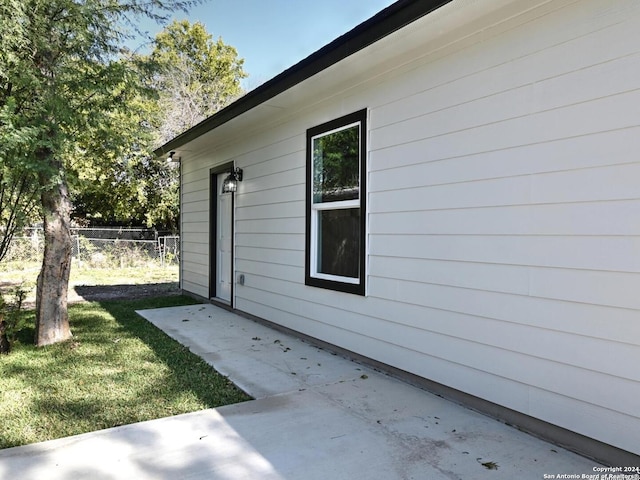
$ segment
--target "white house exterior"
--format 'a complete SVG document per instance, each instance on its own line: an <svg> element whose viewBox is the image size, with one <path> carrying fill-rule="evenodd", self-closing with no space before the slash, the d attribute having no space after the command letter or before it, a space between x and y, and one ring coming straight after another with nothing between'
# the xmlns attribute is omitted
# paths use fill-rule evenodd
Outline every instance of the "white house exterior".
<svg viewBox="0 0 640 480"><path fill-rule="evenodd" d="M521 419L526 428L553 436L609 463L633 460L640 452L640 3L635 0L458 0L439 2L402 0L157 151L181 156L181 287L187 293L228 304L233 308L427 380L434 386L488 406L498 417ZM314 164L329 161L310 156L318 140L350 125L364 142L355 187L358 193L341 204L363 229L354 246L359 256L352 273L320 272L320 239L318 232L337 211L310 191ZM243 170L236 194L219 193L232 166ZM346 293L340 285L358 285Z"/></svg>

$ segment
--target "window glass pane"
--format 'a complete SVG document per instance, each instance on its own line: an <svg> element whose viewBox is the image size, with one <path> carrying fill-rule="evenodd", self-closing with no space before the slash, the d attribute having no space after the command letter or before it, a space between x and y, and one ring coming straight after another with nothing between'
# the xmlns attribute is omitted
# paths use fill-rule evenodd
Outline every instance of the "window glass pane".
<svg viewBox="0 0 640 480"><path fill-rule="evenodd" d="M313 203L339 201L359 199L359 124L354 126L313 139Z"/></svg>
<svg viewBox="0 0 640 480"><path fill-rule="evenodd" d="M360 227L360 208L355 208L347 209L325 210L318 211L317 267L318 273L355 278L359 277Z"/></svg>

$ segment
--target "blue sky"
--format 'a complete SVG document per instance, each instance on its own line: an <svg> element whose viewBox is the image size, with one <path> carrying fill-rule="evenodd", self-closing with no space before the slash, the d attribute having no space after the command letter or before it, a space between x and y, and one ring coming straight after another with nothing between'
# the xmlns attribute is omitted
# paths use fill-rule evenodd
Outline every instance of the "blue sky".
<svg viewBox="0 0 640 480"><path fill-rule="evenodd" d="M244 69L250 76L243 82L244 89L252 89L273 77L391 4L396 0L210 0L193 8L188 15L178 11L174 19L187 19L193 23L198 21L204 24L208 32L215 38L221 37L225 43L235 47L240 57L245 59ZM146 27L153 36L162 28L152 24Z"/></svg>

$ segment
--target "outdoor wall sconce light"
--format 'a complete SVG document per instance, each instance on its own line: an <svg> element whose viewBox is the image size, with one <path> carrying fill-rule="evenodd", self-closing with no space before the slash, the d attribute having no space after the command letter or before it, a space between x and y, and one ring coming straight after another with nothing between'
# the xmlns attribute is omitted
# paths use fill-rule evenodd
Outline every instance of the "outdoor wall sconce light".
<svg viewBox="0 0 640 480"><path fill-rule="evenodd" d="M179 162L181 161L181 157L176 157L174 158L175 153L176 153L175 151L171 151L168 156L167 159L168 162Z"/></svg>
<svg viewBox="0 0 640 480"><path fill-rule="evenodd" d="M243 170L237 167L232 169L232 170L223 183L222 193L228 193L237 192L238 182L242 181L243 175Z"/></svg>

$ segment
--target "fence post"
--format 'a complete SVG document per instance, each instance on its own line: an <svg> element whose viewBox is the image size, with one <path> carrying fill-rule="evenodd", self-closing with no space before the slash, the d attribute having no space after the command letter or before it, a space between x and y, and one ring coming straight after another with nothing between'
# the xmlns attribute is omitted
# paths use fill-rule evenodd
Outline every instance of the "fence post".
<svg viewBox="0 0 640 480"><path fill-rule="evenodd" d="M31 239L32 247L35 252L39 251L39 247L40 239L38 234L38 230L35 228L32 229Z"/></svg>
<svg viewBox="0 0 640 480"><path fill-rule="evenodd" d="M142 240L111 238L106 238L108 233L115 230L101 229L83 229L89 233L100 231L97 235L88 237L83 234L81 229L74 228L72 232L73 258L81 265L85 263L93 267L98 267L107 260L106 255L112 256L116 263L114 267L124 268L130 259L138 260L136 255L145 251L149 259L159 263L163 268L176 263L179 259L179 236L165 236L157 234L154 240ZM24 230L24 237L14 237L10 251L7 257L7 262L12 261L33 262L37 260L41 261L40 257L43 244L41 227L29 227ZM110 250L107 245L114 245Z"/></svg>

